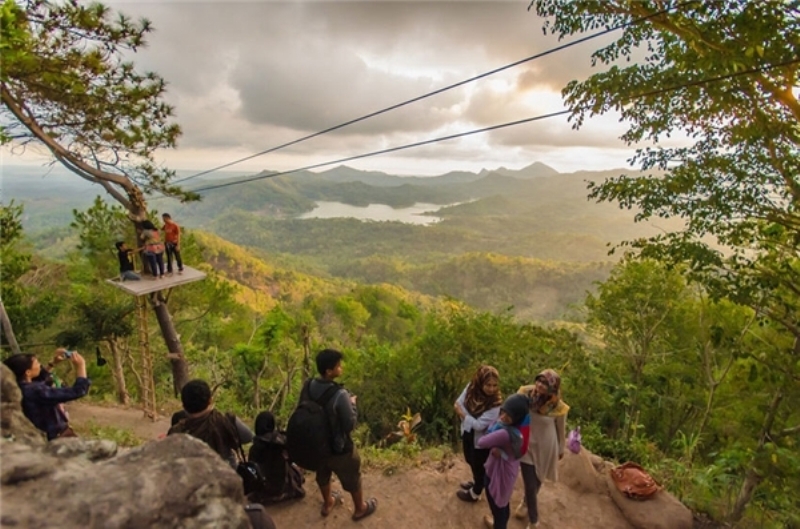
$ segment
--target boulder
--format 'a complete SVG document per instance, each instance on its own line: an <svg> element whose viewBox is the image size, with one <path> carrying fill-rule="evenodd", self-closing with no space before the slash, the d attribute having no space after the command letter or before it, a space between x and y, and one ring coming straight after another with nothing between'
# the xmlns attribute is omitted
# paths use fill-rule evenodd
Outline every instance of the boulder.
<svg viewBox="0 0 800 529"><path fill-rule="evenodd" d="M4 439L18 441L31 446L43 446L47 443L45 434L36 428L24 415L21 404L22 394L14 375L5 364L0 363L0 433Z"/></svg>
<svg viewBox="0 0 800 529"><path fill-rule="evenodd" d="M605 494L605 484L603 479L596 469L591 458L597 457L583 447L577 455L568 450L565 451L564 458L560 460L558 469L559 481L575 491L583 493L601 494Z"/></svg>
<svg viewBox="0 0 800 529"><path fill-rule="evenodd" d="M35 529L57 526L63 528L202 528L243 529L251 527L243 508L245 502L241 479L234 470L204 443L185 435L173 435L162 440L152 441L117 457L93 464L91 459L107 452L108 446L100 450L91 444L64 443L59 446L53 443L45 449L8 442L0 443L0 458L2 462L2 497L4 506L0 525Z"/></svg>
<svg viewBox="0 0 800 529"><path fill-rule="evenodd" d="M630 499L617 489L609 474L604 474L609 494L614 502L631 525L637 529L693 529L693 516L691 511L676 498L665 490L661 490L645 500L638 500Z"/></svg>
<svg viewBox="0 0 800 529"><path fill-rule="evenodd" d="M86 439L75 437L70 438L62 438L56 439L47 444L45 448L46 453L55 457L66 458L80 457L90 461L98 461L111 458L117 454L117 446L115 442L109 440L99 439Z"/></svg>

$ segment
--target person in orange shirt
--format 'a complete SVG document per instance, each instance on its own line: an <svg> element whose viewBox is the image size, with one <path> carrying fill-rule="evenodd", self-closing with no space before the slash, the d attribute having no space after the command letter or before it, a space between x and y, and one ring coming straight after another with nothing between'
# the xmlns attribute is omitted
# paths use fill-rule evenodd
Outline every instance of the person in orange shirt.
<svg viewBox="0 0 800 529"><path fill-rule="evenodd" d="M177 264L178 274L182 274L183 270L183 265L180 252L180 239L181 233L179 225L172 220L171 215L165 212L162 216L164 223L163 229L165 237L166 249L166 255L167 275L173 275L173 255Z"/></svg>

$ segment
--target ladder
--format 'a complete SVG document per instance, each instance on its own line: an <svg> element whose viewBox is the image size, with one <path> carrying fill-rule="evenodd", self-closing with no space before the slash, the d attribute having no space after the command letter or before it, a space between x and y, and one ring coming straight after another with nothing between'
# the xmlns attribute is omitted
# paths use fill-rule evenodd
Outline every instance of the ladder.
<svg viewBox="0 0 800 529"><path fill-rule="evenodd" d="M144 415L152 420L156 420L156 398L152 356L149 344L149 335L147 323L147 301L144 295L136 298L137 305L139 334L140 353L142 365L142 389L141 402Z"/></svg>

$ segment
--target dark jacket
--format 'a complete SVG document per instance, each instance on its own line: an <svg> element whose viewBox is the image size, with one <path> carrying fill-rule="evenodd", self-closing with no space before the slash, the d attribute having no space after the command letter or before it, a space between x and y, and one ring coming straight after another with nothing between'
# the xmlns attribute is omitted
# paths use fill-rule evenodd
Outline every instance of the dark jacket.
<svg viewBox="0 0 800 529"><path fill-rule="evenodd" d="M78 399L86 395L91 383L88 378L78 377L72 387L52 387L41 379L47 378L48 372L43 378L41 374L37 381L19 383L23 395L22 406L25 416L40 430L46 433L48 440L54 439L68 427L68 420L60 404ZM44 367L41 372L45 373Z"/></svg>
<svg viewBox="0 0 800 529"><path fill-rule="evenodd" d="M190 416L182 419L169 429L168 434L185 433L201 440L216 452L235 469L237 465L236 452L241 444L246 444L253 440L253 432L237 418L231 414L224 414L212 408L208 413L194 417Z"/></svg>

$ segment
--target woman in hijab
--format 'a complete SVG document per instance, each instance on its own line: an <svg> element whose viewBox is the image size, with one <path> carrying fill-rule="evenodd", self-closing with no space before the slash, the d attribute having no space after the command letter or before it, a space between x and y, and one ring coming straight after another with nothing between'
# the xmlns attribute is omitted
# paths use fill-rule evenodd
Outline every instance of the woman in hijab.
<svg viewBox="0 0 800 529"><path fill-rule="evenodd" d="M499 373L493 366L483 365L478 368L471 381L462 392L454 404L455 411L461 420L461 433L464 456L472 471L472 480L461 483L460 488L457 492L457 498L467 502L477 502L484 488L485 472L484 466L489 455L489 450L478 448L477 442L498 419L501 406L503 402L499 387Z"/></svg>
<svg viewBox="0 0 800 529"><path fill-rule="evenodd" d="M506 529L510 515L509 503L520 468L520 459L527 451L529 439L529 398L524 395L516 394L510 396L502 405L498 420L477 443L481 448L491 450L486 465L487 498L493 516L484 516L484 524L489 529Z"/></svg>
<svg viewBox="0 0 800 529"><path fill-rule="evenodd" d="M569 407L561 398L561 378L553 369L546 369L535 377L534 384L521 387L517 393L528 396L531 402L530 415L530 437L528 450L521 460L521 471L523 478L525 495L515 514L517 518L523 519L527 517L529 521L528 529L538 527L538 515L537 494L544 480L557 481L557 463L564 455L566 419Z"/></svg>

